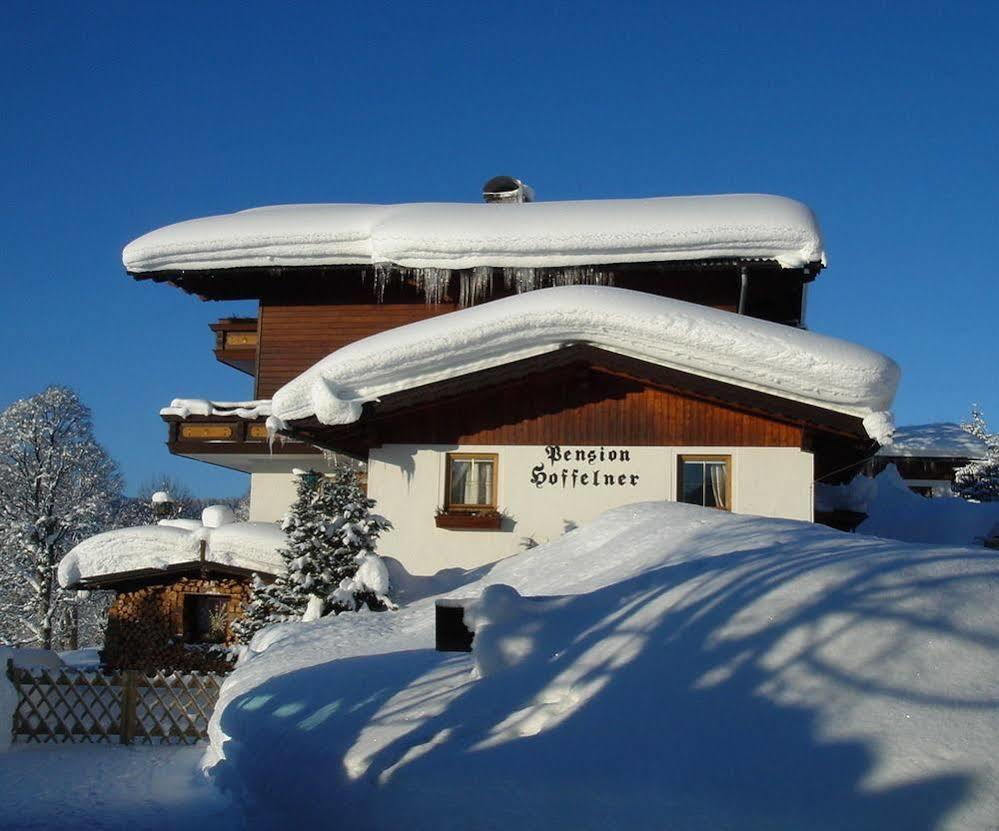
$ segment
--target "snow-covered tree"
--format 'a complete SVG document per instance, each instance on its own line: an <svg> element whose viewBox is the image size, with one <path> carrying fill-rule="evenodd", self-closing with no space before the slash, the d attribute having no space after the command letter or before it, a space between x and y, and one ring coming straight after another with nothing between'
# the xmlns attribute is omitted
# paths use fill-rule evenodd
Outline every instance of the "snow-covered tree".
<svg viewBox="0 0 999 831"><path fill-rule="evenodd" d="M978 405L972 405L970 420L961 424L964 429L984 443L988 451L985 459L971 462L955 471L954 490L961 497L973 501L986 502L999 500L999 434L990 432L983 412Z"/></svg>
<svg viewBox="0 0 999 831"><path fill-rule="evenodd" d="M379 610L387 608L388 572L375 553L378 536L391 525L384 518L370 512L376 502L367 497L360 485L355 470L343 466L328 484L329 498L332 504L334 520L328 531L335 546L333 554L332 577L335 586L325 611L338 612L358 609L364 606Z"/></svg>
<svg viewBox="0 0 999 831"><path fill-rule="evenodd" d="M54 630L61 625L76 629L85 599L59 590L55 578L57 564L67 550L84 538L110 527L120 506L121 480L116 466L94 437L90 413L71 388L52 386L35 396L15 402L0 414L0 571L0 639L12 643L35 643L51 649Z"/></svg>
<svg viewBox="0 0 999 831"><path fill-rule="evenodd" d="M233 626L239 640L246 642L263 626L284 620L300 619L306 614L318 616L367 606L373 609L386 608L387 573L374 551L378 535L390 525L384 518L371 513L374 502L365 496L352 469L342 468L329 478L311 470L299 477L296 500L283 524L289 545L281 552L287 570L269 585L256 578L244 618Z"/></svg>

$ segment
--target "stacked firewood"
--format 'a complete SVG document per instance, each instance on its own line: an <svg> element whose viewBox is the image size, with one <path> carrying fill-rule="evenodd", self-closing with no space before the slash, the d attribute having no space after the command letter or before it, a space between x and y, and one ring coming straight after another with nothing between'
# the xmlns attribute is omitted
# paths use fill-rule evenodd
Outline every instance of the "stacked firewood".
<svg viewBox="0 0 999 831"><path fill-rule="evenodd" d="M226 626L217 643L185 643L184 607L186 594L225 596L224 614L229 624L243 613L243 606L249 597L250 581L242 578L179 577L169 582L119 592L109 611L103 659L104 665L110 668L123 669L225 672L232 667L233 657L231 627Z"/></svg>

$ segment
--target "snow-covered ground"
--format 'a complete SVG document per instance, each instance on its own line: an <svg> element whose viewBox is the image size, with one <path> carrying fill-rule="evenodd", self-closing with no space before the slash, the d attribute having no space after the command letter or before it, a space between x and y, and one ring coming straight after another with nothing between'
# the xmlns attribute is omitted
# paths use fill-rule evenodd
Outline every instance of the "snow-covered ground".
<svg viewBox="0 0 999 831"><path fill-rule="evenodd" d="M84 831L164 831L204 829L215 831L234 831L243 827L240 811L206 782L196 768L202 747L118 747L90 745L49 745L15 745L10 752L0 755L0 828L4 831Z"/></svg>
<svg viewBox="0 0 999 831"><path fill-rule="evenodd" d="M740 516L673 503L649 503L617 509L558 540L481 570L409 579L397 571L402 609L275 627L258 635L252 655L228 679L212 727L213 746L207 758L214 780L250 810L252 828L344 824L363 829L621 828L650 829L995 829L999 815L999 556L985 549L924 546L838 532L805 523ZM470 617L478 628L473 655L433 652L434 596L480 597Z"/></svg>

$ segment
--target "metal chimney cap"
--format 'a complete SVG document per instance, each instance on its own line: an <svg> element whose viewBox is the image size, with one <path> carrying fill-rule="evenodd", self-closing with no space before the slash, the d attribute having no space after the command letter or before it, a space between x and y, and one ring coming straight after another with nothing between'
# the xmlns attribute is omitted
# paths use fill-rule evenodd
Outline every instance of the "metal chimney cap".
<svg viewBox="0 0 999 831"><path fill-rule="evenodd" d="M482 194L485 202L530 202L534 200L534 192L532 188L520 180L511 176L500 175L489 179L482 187Z"/></svg>

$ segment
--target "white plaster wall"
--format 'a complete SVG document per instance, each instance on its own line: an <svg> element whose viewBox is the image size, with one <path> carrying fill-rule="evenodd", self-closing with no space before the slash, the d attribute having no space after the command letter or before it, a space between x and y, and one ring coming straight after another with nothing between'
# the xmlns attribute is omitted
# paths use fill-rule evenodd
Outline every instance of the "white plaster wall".
<svg viewBox="0 0 999 831"><path fill-rule="evenodd" d="M274 522L281 520L295 499L297 490L297 477L291 472L290 465L289 470L285 472L251 473L249 517L250 521Z"/></svg>
<svg viewBox="0 0 999 831"><path fill-rule="evenodd" d="M608 508L639 501L675 500L677 457L681 454L731 455L733 511L804 520L812 520L813 457L795 448L655 447L628 447L628 462L610 460L550 462L543 446L419 446L387 445L371 451L368 471L369 495L377 501L377 510L391 521L395 528L383 536L379 552L399 559L412 574L431 574L446 567L474 567L522 551L528 538L542 543L590 520ZM449 452L498 453L499 461L497 505L509 517L499 531L437 529L434 512L444 503L445 454ZM577 471L577 483L533 485L532 471L541 464L546 474ZM615 475L615 485L592 485L592 473ZM600 449L572 447L572 451ZM623 449L607 446L606 451Z"/></svg>

